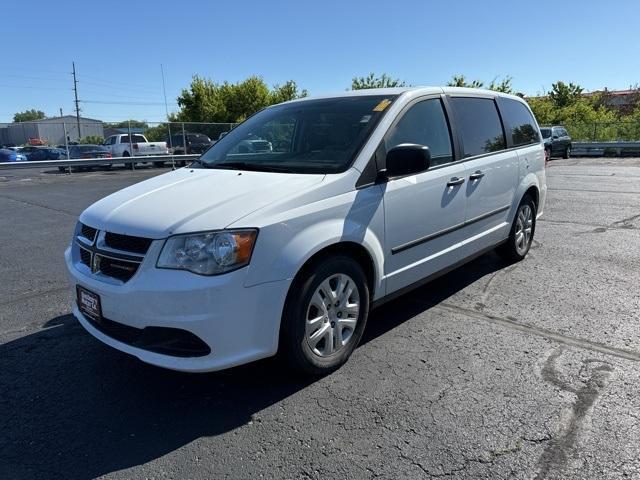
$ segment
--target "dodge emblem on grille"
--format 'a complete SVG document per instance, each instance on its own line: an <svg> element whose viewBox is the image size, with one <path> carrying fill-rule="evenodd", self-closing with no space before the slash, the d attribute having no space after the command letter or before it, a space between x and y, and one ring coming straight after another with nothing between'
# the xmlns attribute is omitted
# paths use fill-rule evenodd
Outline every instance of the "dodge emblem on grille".
<svg viewBox="0 0 640 480"><path fill-rule="evenodd" d="M100 270L101 258L98 254L94 254L92 259L91 270L94 274L99 272Z"/></svg>

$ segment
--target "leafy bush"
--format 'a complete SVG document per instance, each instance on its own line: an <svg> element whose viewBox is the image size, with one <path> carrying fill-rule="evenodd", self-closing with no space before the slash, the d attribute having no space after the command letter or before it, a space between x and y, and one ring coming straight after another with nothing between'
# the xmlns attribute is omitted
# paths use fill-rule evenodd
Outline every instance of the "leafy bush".
<svg viewBox="0 0 640 480"><path fill-rule="evenodd" d="M104 142L104 138L102 136L94 135L89 135L79 139L78 142L80 144L96 144L100 145Z"/></svg>

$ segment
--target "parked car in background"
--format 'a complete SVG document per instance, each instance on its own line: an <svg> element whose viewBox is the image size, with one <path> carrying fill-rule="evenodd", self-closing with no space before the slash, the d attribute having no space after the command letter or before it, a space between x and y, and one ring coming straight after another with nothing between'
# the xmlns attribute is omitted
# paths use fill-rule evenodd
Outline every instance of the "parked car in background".
<svg viewBox="0 0 640 480"><path fill-rule="evenodd" d="M66 151L54 147L38 146L26 146L21 148L20 153L24 154L29 161L57 160L66 158Z"/></svg>
<svg viewBox="0 0 640 480"><path fill-rule="evenodd" d="M2 148L0 151L0 162L16 162L27 161L27 157L19 153L12 149L6 148Z"/></svg>
<svg viewBox="0 0 640 480"><path fill-rule="evenodd" d="M544 144L545 152L547 158L556 157L570 158L572 145L572 140L565 128L561 126L551 126L547 127L541 127L540 129Z"/></svg>
<svg viewBox="0 0 640 480"><path fill-rule="evenodd" d="M112 156L110 150L101 145L91 144L84 144L82 145L75 145L69 146L69 159L82 159L105 158L111 158ZM90 166L73 167L77 169L85 169L98 168L111 169L112 164L108 163L109 164L102 164ZM59 166L58 169L62 172L67 171L70 167Z"/></svg>
<svg viewBox="0 0 640 480"><path fill-rule="evenodd" d="M522 260L529 252L546 196L544 155L538 124L526 103L518 97L479 89L423 87L361 90L328 97L306 98L268 107L247 119L204 153L193 165L138 183L98 201L81 214L65 258L71 282L74 314L86 330L103 342L152 364L176 370L199 372L223 369L280 353L293 367L311 374L327 374L344 364L362 337L370 309L493 249L512 262Z"/></svg>
<svg viewBox="0 0 640 480"><path fill-rule="evenodd" d="M208 136L199 133L185 132L184 135L180 132L167 137L166 142L170 154L179 155L191 155L195 154L199 155L205 152L209 147L215 143ZM187 161L181 160L176 160L175 163L178 166L182 166L186 165ZM153 164L158 167L163 166L165 162L157 161ZM186 139L186 149L184 145Z"/></svg>
<svg viewBox="0 0 640 480"><path fill-rule="evenodd" d="M176 155L183 154L202 154L214 143L208 136L198 133L184 133L184 137L182 133L177 133L167 138L167 144L171 153ZM185 150L184 143L186 139L186 148Z"/></svg>
<svg viewBox="0 0 640 480"><path fill-rule="evenodd" d="M104 141L103 145L109 150L113 157L149 156L154 155L164 155L169 153L166 142L149 142L145 136L141 134L132 134L130 139L129 134L119 134L108 137Z"/></svg>

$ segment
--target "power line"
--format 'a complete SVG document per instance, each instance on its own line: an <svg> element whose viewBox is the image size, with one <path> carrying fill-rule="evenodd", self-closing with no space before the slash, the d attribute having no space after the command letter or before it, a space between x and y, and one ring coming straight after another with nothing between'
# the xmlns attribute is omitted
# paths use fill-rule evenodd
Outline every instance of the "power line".
<svg viewBox="0 0 640 480"><path fill-rule="evenodd" d="M111 97L121 98L128 99L134 99L147 100L151 101L158 97L156 94L155 98L149 95L146 96L142 95L125 95L113 93L107 93L94 90L83 89L83 93L87 93L100 96ZM82 83L84 82L79 82Z"/></svg>
<svg viewBox="0 0 640 480"><path fill-rule="evenodd" d="M143 89L149 89L151 88L145 85L136 84L132 84L128 82L122 82L110 80L106 80L103 78L98 77L94 77L90 75L84 75L83 78L93 79L92 81L96 83L101 83L115 85L122 85L122 86L138 88Z"/></svg>
<svg viewBox="0 0 640 480"><path fill-rule="evenodd" d="M47 90L64 90L68 91L68 87L46 87L36 86L22 85L0 84L0 87L13 88L24 88L28 89Z"/></svg>
<svg viewBox="0 0 640 480"><path fill-rule="evenodd" d="M8 73L3 73L3 77L13 77L21 79L39 80L43 80L49 82L53 81L62 82L67 82L67 78L56 78L37 76L24 75L20 74Z"/></svg>

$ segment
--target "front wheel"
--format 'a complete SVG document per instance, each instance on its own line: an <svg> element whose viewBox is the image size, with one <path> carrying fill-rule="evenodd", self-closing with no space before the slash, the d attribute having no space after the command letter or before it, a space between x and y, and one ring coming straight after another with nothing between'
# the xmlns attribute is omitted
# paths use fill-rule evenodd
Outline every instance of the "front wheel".
<svg viewBox="0 0 640 480"><path fill-rule="evenodd" d="M536 206L533 200L529 195L525 195L522 200L519 206L511 228L508 240L497 249L497 253L507 260L515 262L524 259L530 249L535 232L536 212Z"/></svg>
<svg viewBox="0 0 640 480"><path fill-rule="evenodd" d="M369 309L369 291L366 278L360 265L348 256L332 256L315 262L298 276L292 285L284 310L281 329L280 346L281 352L291 367L308 374L321 375L327 374L335 370L345 363L361 339L367 320Z"/></svg>
<svg viewBox="0 0 640 480"><path fill-rule="evenodd" d="M567 146L563 155L564 160L565 159L569 159L571 155L571 146Z"/></svg>

